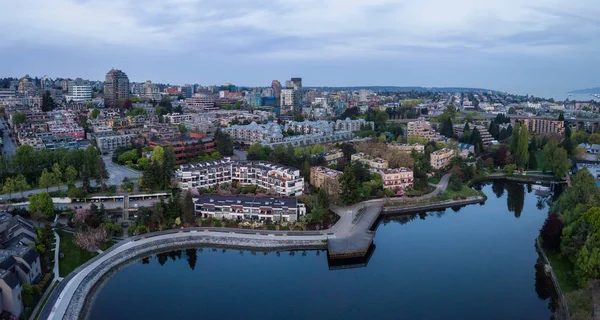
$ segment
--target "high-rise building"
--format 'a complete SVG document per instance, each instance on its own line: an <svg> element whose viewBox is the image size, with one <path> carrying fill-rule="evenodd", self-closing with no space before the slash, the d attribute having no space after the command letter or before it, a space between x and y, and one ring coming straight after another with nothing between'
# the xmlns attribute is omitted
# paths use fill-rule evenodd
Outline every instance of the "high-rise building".
<svg viewBox="0 0 600 320"><path fill-rule="evenodd" d="M115 69L111 69L106 75L104 87L104 94L105 106L110 107L116 107L120 99L129 99L129 80L126 74L120 70Z"/></svg>
<svg viewBox="0 0 600 320"><path fill-rule="evenodd" d="M18 93L21 95L28 95L34 92L35 90L32 79L29 75L25 75L25 76L20 79L19 78L18 87Z"/></svg>
<svg viewBox="0 0 600 320"><path fill-rule="evenodd" d="M281 89L281 83L277 80L273 80L271 86L274 92L275 97L279 100L280 99Z"/></svg>
<svg viewBox="0 0 600 320"><path fill-rule="evenodd" d="M92 87L88 85L83 85L85 86L74 86L70 88L70 93L66 98L67 101L80 102L86 101L90 101L92 98Z"/></svg>
<svg viewBox="0 0 600 320"><path fill-rule="evenodd" d="M296 106L297 99L296 98L296 94L295 90L290 88L286 88L281 90L280 101L280 106L282 111L291 111L295 110Z"/></svg>
<svg viewBox="0 0 600 320"><path fill-rule="evenodd" d="M297 110L302 106L304 93L303 91L302 84L302 78L291 78L290 80L293 88L295 92L295 100L296 98L295 107L295 111L299 111Z"/></svg>
<svg viewBox="0 0 600 320"><path fill-rule="evenodd" d="M81 78L77 78L74 80L69 80L68 82L68 86L67 90L70 95L73 95L75 86L89 86L89 81L84 80Z"/></svg>
<svg viewBox="0 0 600 320"><path fill-rule="evenodd" d="M41 78L40 85L41 89L49 89L53 87L53 83L52 79L50 79L46 74L45 76Z"/></svg>

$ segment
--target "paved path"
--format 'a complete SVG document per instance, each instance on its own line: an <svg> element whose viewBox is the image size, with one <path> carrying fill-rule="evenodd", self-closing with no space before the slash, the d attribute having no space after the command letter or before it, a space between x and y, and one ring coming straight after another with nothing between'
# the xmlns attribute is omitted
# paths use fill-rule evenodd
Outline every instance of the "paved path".
<svg viewBox="0 0 600 320"><path fill-rule="evenodd" d="M84 278L92 272L104 262L114 257L118 254L135 247L157 241L187 237L196 230L191 232L166 234L157 237L145 238L136 241L126 240L113 250L101 256L79 272L69 280L58 297L49 315L48 319L63 319L67 310L69 304L76 290ZM267 240L271 241L275 240L294 241L322 241L327 240L327 236L323 235L315 236L288 236L284 238L265 235L255 235L250 237L255 240ZM250 236L237 234L212 232L211 233L199 232L197 234L208 235L212 237L233 238L237 238L241 240L246 240Z"/></svg>
<svg viewBox="0 0 600 320"><path fill-rule="evenodd" d="M56 240L55 250L54 265L53 272L55 276L54 275L54 279L58 279L60 277L59 270L59 262L60 242L60 238L59 236L55 230L53 230L54 235Z"/></svg>

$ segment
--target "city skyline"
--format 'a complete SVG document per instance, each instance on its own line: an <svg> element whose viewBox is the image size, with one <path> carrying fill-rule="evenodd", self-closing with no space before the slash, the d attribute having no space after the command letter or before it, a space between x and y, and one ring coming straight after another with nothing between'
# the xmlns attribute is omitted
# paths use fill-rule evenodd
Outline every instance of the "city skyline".
<svg viewBox="0 0 600 320"><path fill-rule="evenodd" d="M414 3L391 1L262 2L250 5L240 1L214 3L190 0L145 2L141 7L132 1L87 1L62 0L55 2L31 1L5 4L7 9L0 13L0 25L11 31L0 36L0 58L13 63L4 64L3 76L43 75L100 80L113 67L127 72L132 82L141 82L219 84L229 82L242 86L268 86L273 79L282 80L301 75L305 86L374 86L476 87L546 97L554 97L572 90L599 86L593 76L599 69L596 59L599 48L593 37L600 31L594 19L599 10L592 1L562 1L540 0L524 4L520 1L452 2L433 0Z"/></svg>

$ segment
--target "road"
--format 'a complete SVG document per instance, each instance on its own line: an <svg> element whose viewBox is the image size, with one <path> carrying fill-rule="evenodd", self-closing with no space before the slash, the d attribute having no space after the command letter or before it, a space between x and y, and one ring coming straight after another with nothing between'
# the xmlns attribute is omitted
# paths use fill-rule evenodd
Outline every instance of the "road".
<svg viewBox="0 0 600 320"><path fill-rule="evenodd" d="M127 167L116 164L112 162L112 156L104 156L103 159L106 168L109 174L109 178L106 183L108 185L115 185L119 186L124 178L126 177L132 180L137 180L141 175L141 173Z"/></svg>
<svg viewBox="0 0 600 320"><path fill-rule="evenodd" d="M113 185L120 186L123 178L127 177L135 181L141 176L141 173L135 171L124 166L118 165L111 162L111 157L103 157L104 162L107 170L109 174L109 178L106 182L107 185ZM43 188L29 190L21 192L14 192L10 194L0 194L0 200L4 200L12 198L16 198L27 197L33 194L37 194L48 191L49 192L58 191L58 187L51 187L47 189ZM91 186L95 186L97 184L93 180L89 182ZM74 184L77 187L81 187L83 183L78 182ZM66 190L66 186L62 184L61 190Z"/></svg>
<svg viewBox="0 0 600 320"><path fill-rule="evenodd" d="M8 134L10 130L9 130L7 122L2 118L0 118L0 128L4 131L2 136L3 146L2 152L12 157L16 152L17 146L15 142Z"/></svg>
<svg viewBox="0 0 600 320"><path fill-rule="evenodd" d="M234 149L233 152L234 154L232 158L238 160L247 160L247 151L239 150Z"/></svg>

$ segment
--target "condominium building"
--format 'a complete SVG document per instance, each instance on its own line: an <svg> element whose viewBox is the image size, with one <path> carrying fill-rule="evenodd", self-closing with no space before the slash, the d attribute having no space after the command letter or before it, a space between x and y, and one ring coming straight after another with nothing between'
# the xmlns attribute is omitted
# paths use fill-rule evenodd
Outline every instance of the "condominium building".
<svg viewBox="0 0 600 320"><path fill-rule="evenodd" d="M70 88L72 88L72 92L68 95L66 97L67 102L79 102L90 101L92 98L92 87L90 86L74 86Z"/></svg>
<svg viewBox="0 0 600 320"><path fill-rule="evenodd" d="M268 197L246 196L233 196L203 195L193 199L195 206L196 215L203 218L213 218L217 219L261 221L286 222L295 222L302 216L306 214L306 208L303 203L299 203L296 197Z"/></svg>
<svg viewBox="0 0 600 320"><path fill-rule="evenodd" d="M220 109L215 106L215 97L210 94L200 93L196 93L192 97L185 99L185 105L188 107L197 108L203 111L212 111Z"/></svg>
<svg viewBox="0 0 600 320"><path fill-rule="evenodd" d="M543 118L511 118L511 123L514 128L515 122L518 121L525 125L528 129L531 132L542 135L550 135L554 134L557 135L564 136L565 130L564 121L557 120L553 119Z"/></svg>
<svg viewBox="0 0 600 320"><path fill-rule="evenodd" d="M264 124L258 124L253 122L248 125L234 125L223 130L230 134L232 138L238 141L246 143L274 143L281 142L283 139L281 128L277 123L271 122Z"/></svg>
<svg viewBox="0 0 600 320"><path fill-rule="evenodd" d="M277 80L273 80L272 83L271 87L272 87L275 97L278 99L280 98L282 88L281 83Z"/></svg>
<svg viewBox="0 0 600 320"><path fill-rule="evenodd" d="M399 152L408 153L412 153L413 150L420 153L423 153L425 149L425 146L417 143L413 144L412 144L390 143L392 144L388 144L388 147L392 150L401 151Z"/></svg>
<svg viewBox="0 0 600 320"><path fill-rule="evenodd" d="M482 143L486 146L497 144L498 144L498 141L493 138L485 126L479 125L470 125L470 130L472 131L476 128L477 130L480 134L482 141ZM460 137L463 135L466 124L457 124L459 125L454 125L453 128L454 133Z"/></svg>
<svg viewBox="0 0 600 320"><path fill-rule="evenodd" d="M380 170L379 173L382 178L383 182L383 187L387 189L393 190L404 189L412 188L414 185L413 170L408 168L399 168L395 169L390 169Z"/></svg>
<svg viewBox="0 0 600 320"><path fill-rule="evenodd" d="M442 141L443 137L437 132L432 128L430 122L425 120L424 118L420 118L416 121L408 122L407 129L407 133L408 137L414 136L423 138L429 141Z"/></svg>
<svg viewBox="0 0 600 320"><path fill-rule="evenodd" d="M449 165L449 164L451 160L455 155L455 151L451 149L445 148L444 149L438 150L431 153L430 158L430 162L431 166L435 169L439 169L444 168Z"/></svg>
<svg viewBox="0 0 600 320"><path fill-rule="evenodd" d="M277 165L269 162L259 161L233 161L229 158L225 158L220 160L181 165L176 172L176 179L179 185L183 189L198 188L211 188L224 183L229 183L236 182L242 185L255 185L268 190L272 190L281 195L292 196L298 196L302 194L304 187L304 178L300 175L300 171L294 168Z"/></svg>
<svg viewBox="0 0 600 320"><path fill-rule="evenodd" d="M280 94L280 106L282 111L293 111L297 106L296 92L297 91L292 88L287 88L285 89L281 89Z"/></svg>
<svg viewBox="0 0 600 320"><path fill-rule="evenodd" d="M356 153L358 154L353 154L351 157L351 161L357 161L363 164L369 168L372 172L379 170L386 169L388 168L388 161L381 158L376 157L362 153Z"/></svg>
<svg viewBox="0 0 600 320"><path fill-rule="evenodd" d="M334 150L329 150L324 156L326 161L329 166L338 164L338 160L339 160L345 157L341 149L332 149Z"/></svg>
<svg viewBox="0 0 600 320"><path fill-rule="evenodd" d="M110 153L114 151L120 147L125 147L129 146L134 142L138 135L132 134L127 134L121 135L116 132L99 132L94 134L96 144L100 150L101 154L106 154Z"/></svg>
<svg viewBox="0 0 600 320"><path fill-rule="evenodd" d="M349 117L344 120L338 120L331 123L333 127L336 131L349 131L354 132L362 130L363 128L374 129L374 121L367 121L364 119L351 120Z"/></svg>
<svg viewBox="0 0 600 320"><path fill-rule="evenodd" d="M164 148L172 147L175 157L176 164L185 164L189 160L199 156L205 154L215 151L215 142L213 138L203 134L198 136L191 136L190 139L175 141L167 141L163 140L157 141L150 141L148 145L152 148L158 145L162 146Z"/></svg>
<svg viewBox="0 0 600 320"><path fill-rule="evenodd" d="M314 167L311 167L310 176L310 184L316 188L320 188L325 190L329 195L336 195L340 193L340 188L338 180L342 173L343 172L335 170L325 167L318 166Z"/></svg>
<svg viewBox="0 0 600 320"><path fill-rule="evenodd" d="M110 107L117 107L119 100L129 99L129 80L126 74L120 70L112 69L106 74L104 86L104 94L105 106Z"/></svg>
<svg viewBox="0 0 600 320"><path fill-rule="evenodd" d="M177 125L186 122L191 122L195 116L192 114L169 113L164 116L164 119L169 123Z"/></svg>

